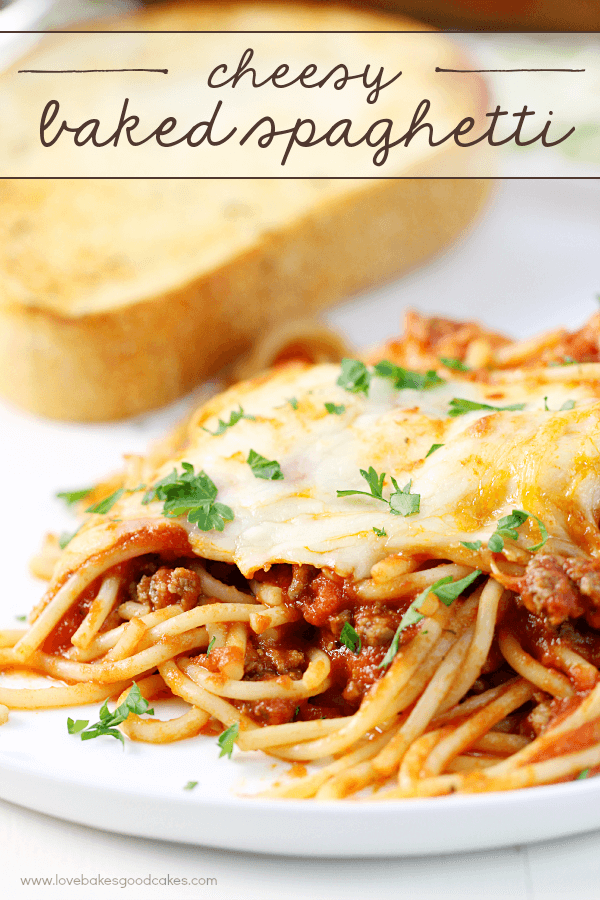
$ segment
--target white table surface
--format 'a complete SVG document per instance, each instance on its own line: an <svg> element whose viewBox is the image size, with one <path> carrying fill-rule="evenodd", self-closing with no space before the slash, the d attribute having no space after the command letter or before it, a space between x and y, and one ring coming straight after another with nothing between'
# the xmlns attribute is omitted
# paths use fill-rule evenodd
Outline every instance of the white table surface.
<svg viewBox="0 0 600 900"><path fill-rule="evenodd" d="M563 841L503 850L419 859L351 860L308 860L227 852L117 836L65 823L3 803L0 809L0 841L3 869L0 882L6 899L56 900L97 898L135 900L190 900L203 897L218 900L362 900L386 897L426 900L477 898L483 900L560 900L571 898L594 900L600 896L600 834L590 834ZM82 875L91 878L96 876L124 878L213 878L217 883L201 887L132 885L125 888L100 886L22 886L21 877L76 877Z"/></svg>
<svg viewBox="0 0 600 900"><path fill-rule="evenodd" d="M235 853L113 835L55 819L0 801L0 896L8 899L56 900L89 898L140 900L205 897L214 900L302 900L309 897L337 900L394 897L424 900L443 898L510 898L514 900L600 899L600 832L547 843L501 850L415 859L361 860L307 860ZM479 227L443 256L400 281L354 299L329 314L328 319L358 345L374 343L397 331L401 311L409 304L423 311L454 312L459 317L478 317L484 304L486 324L511 333L504 306L505 297L522 297L526 310L520 332L529 333L569 322L579 324L598 307L594 298L600 290L600 181L518 181L500 183ZM102 468L90 473L99 475L114 466L119 453L136 448L178 415L174 410L113 428ZM171 878L171 884L114 886L23 885L23 878L94 878L98 876L123 879ZM11 429L38 428L38 422L6 406L0 409L4 432L0 441L0 470L14 461L14 450L5 438ZM53 433L57 442L79 440L84 444L106 428L67 426ZM565 174L598 175L598 169L565 163ZM172 883L174 879L216 879L216 883L195 886ZM14 610L14 598L1 597L4 625L7 610ZM536 159L531 157L531 175L536 173Z"/></svg>

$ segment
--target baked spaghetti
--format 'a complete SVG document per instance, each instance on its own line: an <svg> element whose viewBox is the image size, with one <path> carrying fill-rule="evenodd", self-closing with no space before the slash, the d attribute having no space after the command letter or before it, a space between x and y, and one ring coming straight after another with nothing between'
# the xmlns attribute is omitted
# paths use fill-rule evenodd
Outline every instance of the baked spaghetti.
<svg viewBox="0 0 600 900"><path fill-rule="evenodd" d="M271 797L342 798L374 786L380 799L511 789L588 776L600 766L600 395L599 316L575 333L558 330L518 344L475 325L410 314L405 335L366 359L323 364L287 363L230 389L199 409L173 439L143 458L128 457L126 473L81 499L83 525L60 552L37 561L38 572L52 564L50 586L25 630L0 632L0 664L3 669L26 669L53 678L55 683L37 690L0 687L0 722L11 709L54 707L117 700L116 714L105 703L98 726L70 722L69 731L87 738L107 733L157 743L218 734L222 752L262 750L280 759L317 765L267 792ZM167 722L152 716L148 703L173 694L189 704L187 712Z"/></svg>

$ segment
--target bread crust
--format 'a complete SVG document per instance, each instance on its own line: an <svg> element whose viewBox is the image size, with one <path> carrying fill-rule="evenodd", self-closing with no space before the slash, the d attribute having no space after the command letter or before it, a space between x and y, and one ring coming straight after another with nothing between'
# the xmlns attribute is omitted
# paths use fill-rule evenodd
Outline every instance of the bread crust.
<svg viewBox="0 0 600 900"><path fill-rule="evenodd" d="M0 394L35 413L57 419L80 421L105 421L132 416L173 401L249 347L256 337L279 321L310 314L367 287L409 270L445 247L465 230L482 206L490 186L486 180L414 180L343 182L344 190L315 192L313 201L270 225L264 215L251 239L232 241L232 249L211 265L177 267L162 284L150 285L138 257L130 273L127 258L111 252L110 237L100 253L92 235L87 245L81 235L91 203L110 232L110 207L100 192L113 191L115 216L121 203L133 202L131 191L152 182L71 182L49 181L0 183L5 209L0 271L4 283L0 305ZM114 29L200 28L210 6L189 2L143 12L110 24ZM353 21L390 30L415 24L345 9L341 28ZM66 230L50 239L50 225L39 235L35 226L58 205L72 210ZM303 27L319 18L314 27L327 27L335 10L300 5ZM70 228L80 250L61 259L62 246L68 246ZM232 16L245 7L224 3L214 15ZM189 185L191 191L201 191L202 182L160 182L163 193L169 184ZM156 268L156 246L145 249ZM276 4L266 4L260 14L266 17ZM272 201L286 206L286 194ZM423 167L407 174L429 174ZM284 15L294 15L289 3ZM165 247L165 269L170 258Z"/></svg>

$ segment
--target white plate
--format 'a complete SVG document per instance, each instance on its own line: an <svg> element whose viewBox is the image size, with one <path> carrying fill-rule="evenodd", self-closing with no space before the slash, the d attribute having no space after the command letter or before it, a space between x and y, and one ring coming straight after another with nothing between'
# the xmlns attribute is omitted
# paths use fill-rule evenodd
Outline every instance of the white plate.
<svg viewBox="0 0 600 900"><path fill-rule="evenodd" d="M200 739L162 747L128 745L124 754L119 743L108 738L84 744L66 734L66 711L38 714L36 722L26 724L22 716L13 717L30 750L0 754L0 796L16 803L78 823L127 834L228 849L306 856L399 856L460 851L517 844L587 831L600 826L600 779L498 794L387 802L264 801L232 796L230 788L253 780L246 770L268 770L269 764L241 753L230 761L218 759L215 739ZM182 789L191 776L199 784L192 792Z"/></svg>
<svg viewBox="0 0 600 900"><path fill-rule="evenodd" d="M66 716L94 719L98 706L74 711L14 712L0 731L0 798L59 817L111 831L233 849L316 856L366 856L423 854L508 845L580 832L600 826L600 779L501 794L384 803L361 801L330 803L252 800L239 796L265 786L282 771L262 755L234 753L233 760L219 759L215 739L202 737L163 747L128 742L125 751L110 737L84 743L66 732ZM587 182L504 182L480 228L443 259L397 283L359 299L332 313L330 318L357 343L369 344L395 333L402 309L411 303L421 309L463 317L478 317L492 326L521 336L565 322L577 326L597 307L593 298L600 289L596 253L600 242L600 184ZM0 627L16 627L15 615L26 613L44 588L27 575L27 561L45 531L73 528L73 523L53 495L56 490L85 486L119 466L122 452L139 452L182 414L185 404L126 424L83 426L49 423L0 405L3 545ZM199 781L194 791L183 790L190 780Z"/></svg>

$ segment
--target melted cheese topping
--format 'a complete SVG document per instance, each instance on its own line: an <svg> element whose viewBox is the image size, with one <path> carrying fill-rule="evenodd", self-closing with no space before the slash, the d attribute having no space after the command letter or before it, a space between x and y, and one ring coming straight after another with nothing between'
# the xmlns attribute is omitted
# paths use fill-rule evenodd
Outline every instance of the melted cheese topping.
<svg viewBox="0 0 600 900"><path fill-rule="evenodd" d="M245 575L278 562L307 563L363 579L380 559L395 553L421 553L443 557L443 549L462 541L487 540L496 529L497 519L517 507L541 518L550 533L549 550L600 549L597 523L600 511L600 365L589 364L494 374L486 384L459 377L428 390L395 390L390 380L373 376L368 396L351 393L338 386L339 365L306 366L293 365L236 386L217 397L196 414L183 449L153 473L152 484L186 461L206 472L218 488L218 501L230 506L236 517L221 531L202 532L182 515L177 521L187 529L194 551L200 556L234 562ZM90 552L95 534L102 544L114 540L124 526L162 517L162 501L142 505L143 491L125 495L108 515L124 524L107 526L107 517L92 517L88 526L70 543L69 556ZM367 496L336 497L339 489L369 490L359 471L371 467L385 473L384 498L393 490L390 476L420 495L420 513L407 517L392 514L388 505ZM496 406L525 403L523 411L475 411L453 418L447 414L453 397ZM283 480L257 479L246 461L251 449L282 466ZM217 436L209 434L239 406L254 420L243 419ZM525 546L540 541L538 528L530 518L520 530ZM346 406L341 415L327 413L325 402ZM559 410L568 401L575 401L573 409ZM431 444L444 445L427 457ZM385 529L386 537L378 537L373 528Z"/></svg>

